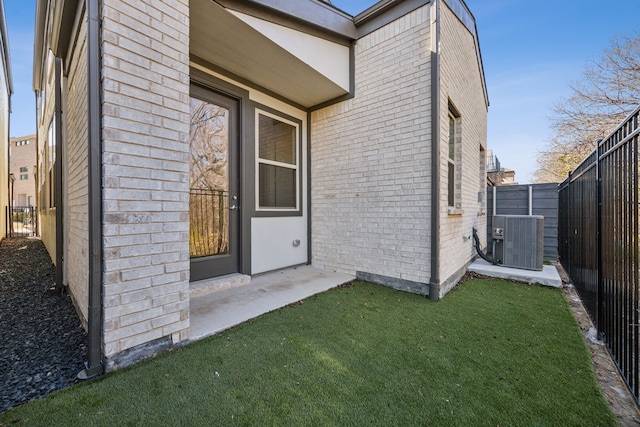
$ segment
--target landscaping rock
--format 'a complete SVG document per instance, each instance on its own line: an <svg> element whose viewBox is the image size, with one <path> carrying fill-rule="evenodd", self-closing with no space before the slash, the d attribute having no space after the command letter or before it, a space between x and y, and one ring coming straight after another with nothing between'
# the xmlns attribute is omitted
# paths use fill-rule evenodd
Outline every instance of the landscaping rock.
<svg viewBox="0 0 640 427"><path fill-rule="evenodd" d="M36 238L12 238L3 240L0 244L0 330L2 334L0 341L0 412L68 386L76 382L76 376L83 368L83 362L86 357L87 339L69 295L51 291L55 286L55 269L41 240Z"/></svg>

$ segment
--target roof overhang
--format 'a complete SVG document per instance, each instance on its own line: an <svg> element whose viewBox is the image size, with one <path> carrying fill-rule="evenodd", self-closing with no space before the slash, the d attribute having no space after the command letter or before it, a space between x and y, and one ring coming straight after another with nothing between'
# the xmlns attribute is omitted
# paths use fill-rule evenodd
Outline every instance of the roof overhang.
<svg viewBox="0 0 640 427"><path fill-rule="evenodd" d="M190 55L193 60L202 60L233 77L269 91L304 107L309 108L348 94L351 86L352 70L351 37L355 37L355 25L352 33L345 34L345 19L338 19L339 23L327 29L325 37L322 32L323 22L330 19L319 17L315 26L303 20L292 20L290 16L284 17L271 14L261 3L273 3L266 0L242 2L244 7L225 7L220 2L230 6L228 1L190 0ZM319 13L336 14L335 10L318 8ZM253 3L260 3L261 7L247 7ZM315 2L309 2L315 6L320 6Z"/></svg>
<svg viewBox="0 0 640 427"><path fill-rule="evenodd" d="M418 8L435 1L444 1L447 5L460 21L464 25L474 38L478 67L481 77L486 107L489 107L489 100L481 53L478 33L475 18L466 4L464 0L381 0L354 17L354 21L357 28L358 38L362 37L375 31L404 15Z"/></svg>
<svg viewBox="0 0 640 427"><path fill-rule="evenodd" d="M4 61L3 61L5 69L6 81L9 95L13 94L13 84L12 79L10 55L9 48L8 33L6 25L6 18L5 14L4 5L2 1L0 1L0 36L2 39L2 44L1 48Z"/></svg>
<svg viewBox="0 0 640 427"><path fill-rule="evenodd" d="M33 61L33 86L34 90L40 90L44 62L47 50L51 49L54 55L62 58L66 57L76 16L76 12L81 0L59 0L52 2L45 0L37 0L36 8Z"/></svg>

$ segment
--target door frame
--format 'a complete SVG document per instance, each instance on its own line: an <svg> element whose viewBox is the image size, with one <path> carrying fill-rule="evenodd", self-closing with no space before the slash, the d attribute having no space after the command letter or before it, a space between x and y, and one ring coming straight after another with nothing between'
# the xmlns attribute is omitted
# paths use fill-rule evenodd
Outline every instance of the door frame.
<svg viewBox="0 0 640 427"><path fill-rule="evenodd" d="M219 97L225 98L235 103L237 112L235 119L232 119L236 128L235 145L234 151L236 166L235 178L237 185L236 189L239 200L239 209L235 211L237 215L235 236L229 236L231 249L231 243L235 238L236 244L236 260L231 269L224 270L213 267L208 273L204 271L204 265L211 257L190 260L190 281L194 281L211 279L222 275L235 273L250 274L251 256L250 224L251 208L250 203L251 189L244 174L245 170L251 170L246 167L247 149L245 134L246 109L248 104L249 93L203 72L191 68L190 96L205 93L204 100L211 102L211 98ZM230 185L233 178L230 174L229 179ZM208 100L206 94L212 94ZM203 96L194 96L200 100ZM230 233L232 232L230 222Z"/></svg>

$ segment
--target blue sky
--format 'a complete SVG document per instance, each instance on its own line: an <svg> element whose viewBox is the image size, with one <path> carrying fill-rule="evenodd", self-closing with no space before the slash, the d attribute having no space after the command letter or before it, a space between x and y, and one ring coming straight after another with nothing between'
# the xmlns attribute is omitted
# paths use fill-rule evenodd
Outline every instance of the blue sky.
<svg viewBox="0 0 640 427"><path fill-rule="evenodd" d="M548 120L554 106L569 95L569 84L580 80L585 66L591 61L597 61L615 36L639 34L638 13L638 0L616 0L604 2L593 0L562 0L550 2L523 0L464 0L476 19L490 102L488 118L488 147L497 155L503 167L516 170L516 180L521 184L530 182L537 167L536 156L552 136ZM370 0L332 0L334 5L351 14L355 14L376 3Z"/></svg>
<svg viewBox="0 0 640 427"><path fill-rule="evenodd" d="M4 4L7 23L14 93L11 98L12 108L10 131L12 137L25 136L35 134L35 97L32 86L33 38L35 15L35 0L3 0Z"/></svg>
<svg viewBox="0 0 640 427"><path fill-rule="evenodd" d="M569 84L579 80L587 63L599 59L613 37L640 33L637 0L617 0L605 2L593 0L563 0L552 2L537 2L526 0L465 0L468 6L476 18L490 101L488 121L488 145L499 158L503 166L516 171L516 180L522 183L529 183L536 166L536 155L551 136L548 118L554 105L569 94ZM35 0L4 0L11 54L14 89L12 100L11 136L21 136L35 133L35 112L31 70ZM374 4L376 0L332 0L335 6L354 15Z"/></svg>

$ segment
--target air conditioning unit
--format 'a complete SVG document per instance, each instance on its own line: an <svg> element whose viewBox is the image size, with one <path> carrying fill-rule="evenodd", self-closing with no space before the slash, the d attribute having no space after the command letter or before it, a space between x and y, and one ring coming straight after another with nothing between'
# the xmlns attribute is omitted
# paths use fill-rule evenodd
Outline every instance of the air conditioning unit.
<svg viewBox="0 0 640 427"><path fill-rule="evenodd" d="M544 234L544 216L512 215L494 215L492 225L493 257L501 262L502 266L534 270L542 270L543 266Z"/></svg>

